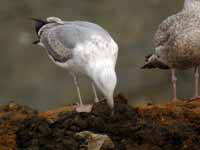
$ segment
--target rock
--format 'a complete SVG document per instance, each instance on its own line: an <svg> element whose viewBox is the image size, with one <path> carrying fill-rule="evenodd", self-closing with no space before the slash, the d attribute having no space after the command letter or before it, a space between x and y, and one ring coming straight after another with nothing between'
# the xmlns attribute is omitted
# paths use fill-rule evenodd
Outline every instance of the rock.
<svg viewBox="0 0 200 150"><path fill-rule="evenodd" d="M86 139L87 143L86 148L87 146L87 150L114 150L114 145L111 139L106 135L100 134L96 134L88 131L84 131L76 134L77 135L85 139Z"/></svg>
<svg viewBox="0 0 200 150"><path fill-rule="evenodd" d="M89 149L94 150L145 150L200 150L200 99L192 101L184 101L170 102L169 104L161 106L153 104L138 108L134 108L127 104L128 100L120 95L115 98L115 109L114 114L112 114L105 100L95 104L91 113L77 113L75 110L73 105L65 106L65 107L38 113L34 110L25 106L13 103L4 106L0 106L0 150L9 150L22 149L34 150L38 149L53 150L61 150L65 149L70 150L85 150Z"/></svg>
<svg viewBox="0 0 200 150"><path fill-rule="evenodd" d="M0 108L0 150L17 150L16 135L17 130L18 130L20 123L25 119L29 117L33 117L33 116L37 115L37 111L32 109L32 108L22 105L17 104L13 102L11 102L6 105L1 105Z"/></svg>

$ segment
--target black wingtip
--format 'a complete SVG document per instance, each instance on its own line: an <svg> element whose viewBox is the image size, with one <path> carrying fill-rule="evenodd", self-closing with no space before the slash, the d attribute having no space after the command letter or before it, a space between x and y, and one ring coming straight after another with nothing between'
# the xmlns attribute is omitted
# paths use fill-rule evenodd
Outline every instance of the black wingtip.
<svg viewBox="0 0 200 150"><path fill-rule="evenodd" d="M154 54L150 54L146 56L145 57L145 62L148 62L149 58Z"/></svg>
<svg viewBox="0 0 200 150"><path fill-rule="evenodd" d="M37 22L47 22L45 21L44 20L32 17L30 17L27 19Z"/></svg>
<svg viewBox="0 0 200 150"><path fill-rule="evenodd" d="M35 24L35 28L37 35L39 31L44 25L48 24L48 22L41 19L33 18L35 17L31 17L28 19L35 21L36 22Z"/></svg>
<svg viewBox="0 0 200 150"><path fill-rule="evenodd" d="M31 43L33 44L37 44L41 41L37 40L33 42Z"/></svg>
<svg viewBox="0 0 200 150"><path fill-rule="evenodd" d="M152 69L157 68L165 70L170 69L171 68L167 65L159 61L155 61L157 62L149 62L142 66L141 69Z"/></svg>
<svg viewBox="0 0 200 150"><path fill-rule="evenodd" d="M162 70L167 70L171 68L167 65L161 62L160 61L157 65L157 68L164 69Z"/></svg>
<svg viewBox="0 0 200 150"><path fill-rule="evenodd" d="M149 62L150 63L147 63L140 68L142 69L150 69L157 68L153 63Z"/></svg>
<svg viewBox="0 0 200 150"><path fill-rule="evenodd" d="M151 69L155 68L164 69L170 69L170 67L166 64L161 61L160 60L158 56L157 58L157 56L153 54L150 54L145 57L145 61L146 63L140 68L143 69Z"/></svg>

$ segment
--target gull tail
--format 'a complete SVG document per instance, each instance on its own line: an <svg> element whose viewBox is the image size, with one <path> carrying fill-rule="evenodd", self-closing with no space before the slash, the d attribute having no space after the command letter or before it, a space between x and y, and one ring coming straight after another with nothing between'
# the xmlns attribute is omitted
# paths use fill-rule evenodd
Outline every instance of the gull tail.
<svg viewBox="0 0 200 150"><path fill-rule="evenodd" d="M35 28L37 35L39 31L44 25L48 24L48 22L43 20L34 18L29 18L34 21L35 21Z"/></svg>
<svg viewBox="0 0 200 150"><path fill-rule="evenodd" d="M151 69L155 68L164 69L170 69L168 65L164 64L163 62L159 60L157 56L153 54L149 54L151 55L146 56L145 61L146 61L145 65L142 66L141 69Z"/></svg>
<svg viewBox="0 0 200 150"><path fill-rule="evenodd" d="M36 45L40 43L40 40L35 40L37 41L32 42L32 44L36 44Z"/></svg>

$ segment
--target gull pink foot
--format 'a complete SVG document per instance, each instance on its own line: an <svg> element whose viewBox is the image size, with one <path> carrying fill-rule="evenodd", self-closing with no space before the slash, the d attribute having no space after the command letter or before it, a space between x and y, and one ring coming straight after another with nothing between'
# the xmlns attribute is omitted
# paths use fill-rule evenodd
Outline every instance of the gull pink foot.
<svg viewBox="0 0 200 150"><path fill-rule="evenodd" d="M75 106L76 111L79 112L87 112L87 113L91 112L92 108L92 105L81 105L79 104Z"/></svg>
<svg viewBox="0 0 200 150"><path fill-rule="evenodd" d="M200 99L200 96L195 96L191 98L190 101L197 100L195 99Z"/></svg>

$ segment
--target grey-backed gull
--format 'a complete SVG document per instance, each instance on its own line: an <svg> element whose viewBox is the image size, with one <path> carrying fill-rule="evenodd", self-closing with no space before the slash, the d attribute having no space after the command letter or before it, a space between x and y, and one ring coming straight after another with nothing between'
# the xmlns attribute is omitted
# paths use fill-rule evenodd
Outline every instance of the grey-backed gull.
<svg viewBox="0 0 200 150"><path fill-rule="evenodd" d="M33 43L40 45L46 49L50 58L55 64L68 70L72 76L76 87L80 103L77 108L77 111L90 111L92 107L88 107L83 104L78 83L77 79L77 75L81 74L89 77L92 81L92 86L94 93L95 98L95 102L98 102L98 99L95 86L102 92L107 99L107 103L112 110L114 106L113 96L114 90L116 86L117 80L115 69L115 67L118 55L118 46L116 43L107 31L98 25L96 24L84 21L64 21L59 18L55 17L48 17L46 20L34 19L36 22L36 31L39 39Z"/></svg>

